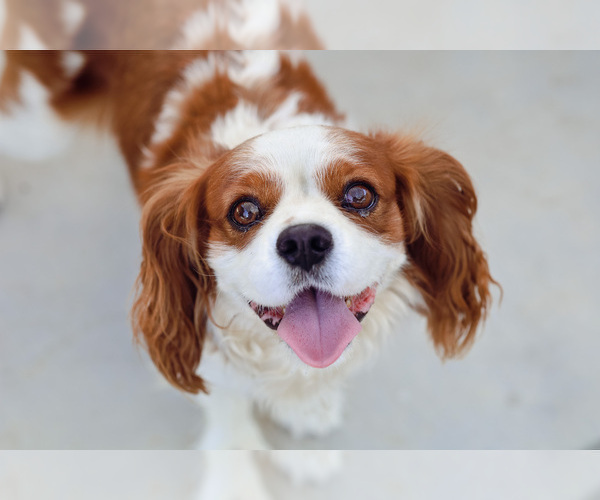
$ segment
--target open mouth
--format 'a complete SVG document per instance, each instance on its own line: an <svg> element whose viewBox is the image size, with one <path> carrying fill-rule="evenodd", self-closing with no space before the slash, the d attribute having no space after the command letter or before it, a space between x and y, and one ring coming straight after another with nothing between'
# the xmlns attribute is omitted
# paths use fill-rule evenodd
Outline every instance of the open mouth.
<svg viewBox="0 0 600 500"><path fill-rule="evenodd" d="M335 362L361 329L360 321L365 317L375 300L376 286L369 286L358 294L347 297L337 297L323 291L311 287L301 291L288 305L270 308L262 306L254 302L249 302L250 306L269 328L276 330L278 334L306 364L319 368L323 368Z"/></svg>

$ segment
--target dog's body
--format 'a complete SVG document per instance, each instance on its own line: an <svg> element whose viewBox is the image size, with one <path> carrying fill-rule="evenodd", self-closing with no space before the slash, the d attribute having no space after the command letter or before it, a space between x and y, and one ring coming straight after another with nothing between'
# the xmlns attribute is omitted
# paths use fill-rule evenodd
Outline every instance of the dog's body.
<svg viewBox="0 0 600 500"><path fill-rule="evenodd" d="M42 82L47 86L61 89L50 97L56 110L66 118L89 117L90 109L112 128L127 161L141 204L148 208L143 224L148 246L162 245L147 238L160 238L159 224L164 224L162 211L169 208L178 194L169 190L156 191L157 186L165 187L166 176L184 184L167 184L176 189L186 189L206 172L206 168L249 139L260 135L279 144L288 142L290 148L321 140L345 123L304 61L295 63L277 52L213 53L119 53L106 54L86 53L78 75L60 83ZM153 358L170 381L184 390L195 392L206 389L196 370L202 350L203 358L198 373L211 382L218 378L217 387L229 387L234 393L243 387L243 393L270 411L276 420L298 435L324 433L340 422L341 400L340 386L350 370L359 365L383 338L398 314L406 309L406 300L412 292L406 281L390 279L404 257L398 252L386 278L383 267L376 278L394 291L380 296L373 306L377 314L370 314L364 328L332 369L313 368L302 362L260 319L248 305L216 283L215 297L204 297L202 316L210 305L211 320L202 319L202 339L197 331L189 331L170 317L183 307L191 307L180 294L188 285L172 272L171 296L165 298L173 310L161 311L162 317L148 316L149 304L159 296L150 297L153 270L145 269L151 259L146 259L140 281L142 293L135 307L137 328L147 339ZM21 65L8 68L23 78L32 73L42 81L41 68L59 67L65 54L16 54ZM174 340L190 359L174 367L157 345L161 334L153 330L168 317L174 322ZM259 447L259 443L236 442L235 435L253 435L239 432L240 424L235 423L224 444L210 439L211 447ZM244 287L251 287L260 274L275 272L271 267L264 265L254 271L255 276ZM344 295L354 295L373 283L376 277L368 277L360 290L348 289ZM248 298L262 304L266 298L257 290ZM207 269L201 279L212 281L213 270ZM346 221L333 217L328 224L334 226ZM157 254L156 258L168 260L179 256ZM249 412L237 410L236 423ZM214 264L230 257L213 255ZM211 191L226 189L220 186L206 186ZM241 269L231 279L241 279ZM269 301L283 300L274 296ZM369 237L358 233L355 237Z"/></svg>
<svg viewBox="0 0 600 500"><path fill-rule="evenodd" d="M127 162L142 209L143 260L133 312L134 327L160 371L175 387L194 393L207 391L207 428L201 448L268 448L254 422L252 407L255 403L296 436L325 434L341 423L342 387L348 375L368 358L386 336L392 334L409 306L425 314L434 343L444 355L454 355L470 344L490 302L488 264L472 233L471 222L476 210L476 199L469 177L455 159L412 138L380 133L367 135L351 131L306 63L275 52L205 52L102 53L76 53L77 64L69 64L66 53L10 54L1 90L9 120L17 111L22 84L33 81L44 89L49 103L62 120L100 121L113 132ZM326 454L320 473L337 460ZM294 474L303 475L294 465L288 467Z"/></svg>

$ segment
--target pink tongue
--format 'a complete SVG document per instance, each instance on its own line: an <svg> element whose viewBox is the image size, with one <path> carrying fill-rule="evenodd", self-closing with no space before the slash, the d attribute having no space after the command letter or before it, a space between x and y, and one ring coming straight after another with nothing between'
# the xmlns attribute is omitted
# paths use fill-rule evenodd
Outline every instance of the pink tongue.
<svg viewBox="0 0 600 500"><path fill-rule="evenodd" d="M285 314L278 327L277 332L282 339L290 346L302 361L311 366L318 368L325 368L337 360L350 342L361 331L361 325L346 305L344 300L326 293L312 289L307 289L294 298L292 302L287 306Z"/></svg>

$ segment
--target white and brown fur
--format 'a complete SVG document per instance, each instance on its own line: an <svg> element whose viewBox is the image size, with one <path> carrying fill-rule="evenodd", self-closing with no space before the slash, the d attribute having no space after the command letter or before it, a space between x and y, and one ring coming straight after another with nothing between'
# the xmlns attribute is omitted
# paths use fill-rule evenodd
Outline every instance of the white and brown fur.
<svg viewBox="0 0 600 500"><path fill-rule="evenodd" d="M205 394L208 429L200 446L205 449L228 448L268 449L252 415L254 403L296 436L322 436L341 424L344 382L395 329L410 306L426 316L434 345L444 357L458 354L471 344L490 304L491 278L485 256L471 232L477 203L470 177L454 158L411 137L381 132L366 134L350 130L306 62L275 52L77 52L75 56L54 52L9 54L0 91L7 120L17 118L23 85L37 85L58 119L99 122L113 133L128 165L142 211L142 262L133 314L134 329L160 371L177 389ZM336 296L350 296L377 282L377 296L360 333L332 366L323 369L306 366L248 306L250 300L272 307L288 303L303 286L321 287ZM292 274L273 247L282 229L298 223L315 223L330 229L335 242L332 256L322 265L320 273ZM339 201L349 180L366 180L378 193L378 204L372 212L359 214L344 210ZM248 231L238 231L227 218L233 202L248 193L265 205L265 219ZM335 455L322 455L314 476L338 464ZM311 475L295 463L285 467L296 476ZM64 64L67 57L77 57L78 67Z"/></svg>
<svg viewBox="0 0 600 500"><path fill-rule="evenodd" d="M216 50L239 49L319 49L323 46L314 31L303 7L302 0L154 0L0 0L0 49L53 49L106 50L211 49Z"/></svg>

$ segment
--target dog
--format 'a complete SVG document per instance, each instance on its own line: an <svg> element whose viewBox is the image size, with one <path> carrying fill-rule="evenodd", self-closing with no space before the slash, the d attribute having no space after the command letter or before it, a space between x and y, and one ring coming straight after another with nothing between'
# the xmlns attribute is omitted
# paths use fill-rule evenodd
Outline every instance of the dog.
<svg viewBox="0 0 600 500"><path fill-rule="evenodd" d="M198 447L202 449L269 449L252 415L255 405L295 436L324 436L341 424L344 380L374 354L411 307L425 316L433 343L443 357L459 355L471 345L491 303L492 278L485 255L473 234L472 223L477 207L476 194L467 172L455 158L411 136L383 131L361 132L350 127L306 62L295 55L271 51L215 52L179 51L167 52L10 52L6 58L0 93L2 135L20 133L27 144L27 127L18 129L20 111L33 113L44 103L60 124L80 122L110 130L121 148L141 209L142 259L132 316L133 330L160 372L177 389L199 395L205 406L207 428ZM334 452L310 453L300 458L284 451L272 453L276 464L298 479L318 479L339 468L339 456ZM245 484L212 484L209 477L204 498L233 498ZM212 478L221 478L228 464L217 461L208 467ZM265 497L251 463L244 462L255 488ZM19 140L4 145L31 154ZM57 138L51 135L47 147L55 147Z"/></svg>

